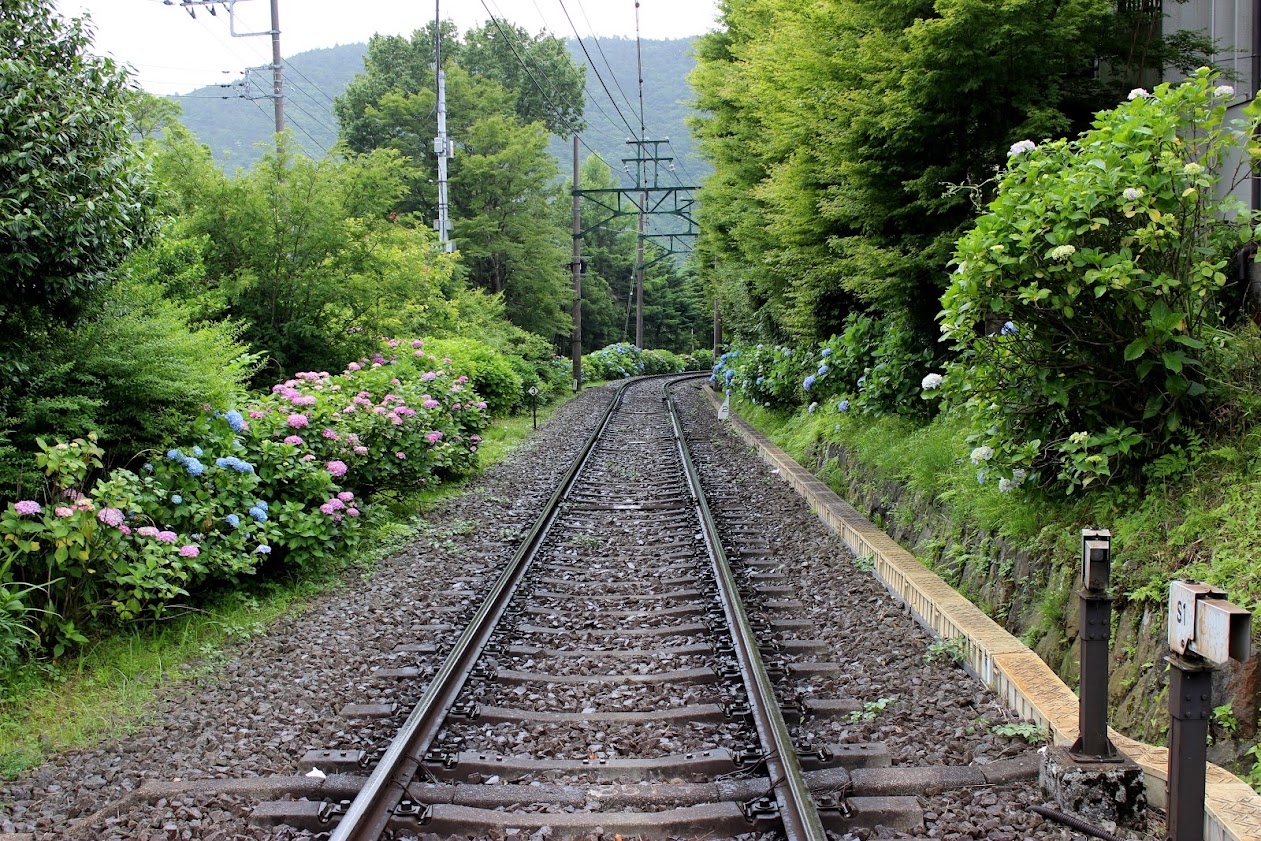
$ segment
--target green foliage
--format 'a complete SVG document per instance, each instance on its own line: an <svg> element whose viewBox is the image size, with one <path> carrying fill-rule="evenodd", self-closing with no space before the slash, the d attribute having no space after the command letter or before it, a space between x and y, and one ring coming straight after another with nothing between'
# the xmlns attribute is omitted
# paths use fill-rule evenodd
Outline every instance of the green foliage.
<svg viewBox="0 0 1261 841"><path fill-rule="evenodd" d="M759 344L753 347L737 346L721 355L714 365L710 381L725 390L735 389L762 407L787 408L803 404L805 395L804 384L813 369L813 363L807 355L788 347Z"/></svg>
<svg viewBox="0 0 1261 841"><path fill-rule="evenodd" d="M188 216L179 229L181 249L150 258L159 266L172 264L181 271L168 282L168 293L188 296L189 307L211 317L232 317L241 327L240 337L266 358L268 374L304 369L326 370L372 350L377 336L402 331L410 333L454 328L457 316L450 299L457 293L454 258L433 249L434 235L422 225L392 213L405 188L408 176L405 161L389 149L342 160L314 161L292 152L287 140L266 155L255 170L230 181L214 170L204 149L198 149L180 132L169 132L158 158L158 165ZM204 271L201 285L189 283Z"/></svg>
<svg viewBox="0 0 1261 841"><path fill-rule="evenodd" d="M1006 473L1028 469L1071 490L1133 476L1137 466L1188 441L1188 424L1206 413L1202 357L1209 329L1218 324L1218 308L1230 251L1251 234L1231 218L1236 205L1215 197L1218 178L1231 151L1251 134L1246 125L1236 132L1224 126L1226 100L1213 73L1203 70L1181 86L1164 85L1098 117L1093 129L1074 141L1013 147L1013 161L988 212L958 244L955 279L943 298L942 330L962 356L946 379L950 395L964 402L975 418L971 442L993 451L987 467Z"/></svg>
<svg viewBox="0 0 1261 841"><path fill-rule="evenodd" d="M1031 745L1040 745L1049 743L1049 734L1046 728L1027 721L1019 721L1017 722L1008 722L992 726L991 731L996 735L1011 738L1019 738Z"/></svg>
<svg viewBox="0 0 1261 841"><path fill-rule="evenodd" d="M1227 737L1232 739L1237 736L1239 729L1239 722L1233 710L1232 704L1228 703L1214 707L1212 714L1212 721L1225 733Z"/></svg>
<svg viewBox="0 0 1261 841"><path fill-rule="evenodd" d="M126 462L142 449L161 446L184 424L184 419L207 404L224 409L237 398L252 371L253 359L238 340L239 328L233 324L197 323L189 305L165 297L163 286L126 278L114 284L83 312L75 327L51 326L43 336L28 336L24 359L29 374L21 384L0 389L0 406L7 404L7 418L0 418L0 429L7 430L12 452L0 457L0 487L15 488L30 471L36 436L69 438L97 430L112 462Z"/></svg>
<svg viewBox="0 0 1261 841"><path fill-rule="evenodd" d="M93 436L50 445L41 440L35 462L46 480L0 514L0 653L9 658L36 638L54 657L85 641L88 628L163 614L170 603L216 582L237 584L264 568L317 568L357 542L362 502L356 491L413 489L465 474L475 466L487 409L463 376L422 348L424 343L387 340L379 353L352 364L340 375L306 372L252 401L247 411L203 412L182 431L187 444L150 461L137 473L122 468L102 473L104 453Z"/></svg>
<svg viewBox="0 0 1261 841"><path fill-rule="evenodd" d="M452 369L457 375L467 377L469 387L487 402L491 416L504 416L521 406L525 396L522 376L514 367L510 357L496 351L481 342L471 339L437 339L427 341L427 352L439 358L453 360Z"/></svg>
<svg viewBox="0 0 1261 841"><path fill-rule="evenodd" d="M923 372L927 370L928 351L915 351L912 333L889 322L853 314L847 319L845 332L826 341L811 354L783 346L737 344L717 361L711 381L737 391L759 405L781 409L810 404L812 413L817 407L840 397L841 412L855 409L871 415L900 414L910 417L921 416L926 412L921 397Z"/></svg>
<svg viewBox="0 0 1261 841"><path fill-rule="evenodd" d="M585 126L583 115L586 64L574 62L562 39L542 34L533 37L522 27L503 21L488 21L480 29L468 30L455 58L460 65L474 75L493 79L515 95L514 111L522 123L541 122L550 133L566 136L581 132ZM547 91L541 90L535 79L547 79Z"/></svg>
<svg viewBox="0 0 1261 841"><path fill-rule="evenodd" d="M940 268L974 211L964 193L943 194L942 184L979 184L1001 160L1007 145L1023 136L1063 135L1085 127L1092 111L1115 99L1129 84L1119 73L1095 73L1098 54L1131 43L1131 35L1119 31L1112 3L1101 0L1032 3L1025 0L921 0L893 4L880 0L839 0L820 5L784 0L734 0L723 5L723 28L698 39L698 65L691 78L703 116L692 123L701 148L716 168L701 194L700 266L713 266L725 317L739 335L753 340L815 342L842 331L844 317L858 308L896 318L915 334L914 350L934 347L937 337L932 321L942 283Z"/></svg>
<svg viewBox="0 0 1261 841"><path fill-rule="evenodd" d="M642 357L644 352L630 343L620 343L605 347L583 357L582 366L584 380L607 380L627 378L645 373L645 364Z"/></svg>
<svg viewBox="0 0 1261 841"><path fill-rule="evenodd" d="M1245 754L1245 758L1253 763L1250 770L1247 774L1243 775L1243 779L1251 785L1254 790L1261 794L1261 744L1251 746Z"/></svg>
<svg viewBox="0 0 1261 841"><path fill-rule="evenodd" d="M0 99L7 103L0 111L0 312L5 341L0 342L0 371L12 359L8 345L32 318L48 315L63 318L73 313L89 293L104 284L107 272L150 234L149 182L138 149L130 136L127 115L129 95L125 74L112 60L92 55L90 30L83 20L62 21L47 0L12 0L0 16Z"/></svg>
<svg viewBox="0 0 1261 841"><path fill-rule="evenodd" d="M948 662L958 665L966 662L969 650L969 645L966 637L957 637L948 639L940 637L933 640L928 646L924 656L925 662Z"/></svg>
<svg viewBox="0 0 1261 841"><path fill-rule="evenodd" d="M689 370L688 359L666 350L641 349L627 343L619 343L603 348L583 357L582 367L584 380L611 380L643 375L674 373Z"/></svg>
<svg viewBox="0 0 1261 841"><path fill-rule="evenodd" d="M474 286L503 296L512 323L550 339L569 330L571 295L567 277L562 220L553 210L563 197L549 186L558 173L556 161L545 152L549 126L535 120L544 117L552 128L568 128L581 119L580 98L542 103L526 83L500 34L488 27L459 42L453 29L445 32L444 60L452 135L460 140L461 152L449 162L453 238L461 253L468 280ZM345 143L356 152L391 149L405 157L411 176L397 207L430 218L436 214L438 192L429 173L429 140L436 132L435 94L433 90L433 28L408 38L376 35L369 44L364 73L354 79L334 104ZM550 78L564 87L582 86L582 74L556 39L526 37L526 49L551 67Z"/></svg>
<svg viewBox="0 0 1261 841"><path fill-rule="evenodd" d="M862 710L857 710L850 713L848 719L849 723L857 723L867 721L873 721L879 713L883 712L892 699L882 697L877 700L864 702Z"/></svg>

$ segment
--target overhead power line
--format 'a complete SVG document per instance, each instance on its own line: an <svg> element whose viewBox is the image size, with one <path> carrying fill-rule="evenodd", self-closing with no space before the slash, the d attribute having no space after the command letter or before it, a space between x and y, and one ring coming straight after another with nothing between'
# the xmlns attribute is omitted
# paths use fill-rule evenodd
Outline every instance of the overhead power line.
<svg viewBox="0 0 1261 841"><path fill-rule="evenodd" d="M564 0L559 0L562 9L574 32L580 46L589 64L610 102L631 134L636 133L615 100L593 60L576 26L565 5Z"/></svg>

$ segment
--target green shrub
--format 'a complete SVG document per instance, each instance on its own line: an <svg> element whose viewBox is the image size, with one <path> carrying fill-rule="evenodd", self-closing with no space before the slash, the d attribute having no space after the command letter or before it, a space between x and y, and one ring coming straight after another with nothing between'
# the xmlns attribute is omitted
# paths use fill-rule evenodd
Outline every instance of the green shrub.
<svg viewBox="0 0 1261 841"><path fill-rule="evenodd" d="M524 386L521 375L514 368L508 357L483 343L472 339L428 339L426 343L426 351L444 360L451 360L452 371L459 375L467 376L471 387L487 404L492 417L508 415L524 403Z"/></svg>
<svg viewBox="0 0 1261 841"><path fill-rule="evenodd" d="M119 468L102 474L104 453L93 436L50 445L41 440L35 462L43 477L0 513L0 660L37 638L54 655L86 640L85 627L161 615L171 602L218 583L237 582L263 568L317 566L357 542L362 491L414 487L473 470L488 409L463 376L415 342L387 340L379 353L350 364L344 373L302 372L239 410L201 412L185 427L179 446L153 458L137 472Z"/></svg>
<svg viewBox="0 0 1261 841"><path fill-rule="evenodd" d="M143 449L165 446L205 404L224 410L241 396L255 359L238 340L238 329L232 324L195 324L187 306L164 299L162 286L123 279L114 285L74 328L57 328L27 347L28 376L0 397L0 405L7 403L7 418L0 418L0 430L6 429L14 452L7 458L0 456L0 487L17 488L23 474L30 475L36 436L67 439L97 432L108 463L128 463Z"/></svg>
<svg viewBox="0 0 1261 841"><path fill-rule="evenodd" d="M643 374L645 369L645 363L642 357L642 351L632 344L623 342L605 347L583 357L583 366L584 378L590 380L609 380L626 378Z"/></svg>
<svg viewBox="0 0 1261 841"><path fill-rule="evenodd" d="M1076 140L1017 144L988 211L958 244L955 279L943 298L942 330L961 355L946 377L945 392L972 412L974 459L985 469L1010 477L1023 470L1071 490L1131 476L1145 463L1188 441L1189 423L1209 413L1203 364L1208 331L1219 324L1219 302L1229 256L1252 232L1232 218L1239 203L1215 197L1228 157L1253 135L1261 110L1252 102L1243 110L1248 123L1231 130L1224 122L1232 89L1217 86L1217 75L1203 68L1182 85L1162 85L1150 94L1136 90L1128 103L1098 114L1093 129Z"/></svg>

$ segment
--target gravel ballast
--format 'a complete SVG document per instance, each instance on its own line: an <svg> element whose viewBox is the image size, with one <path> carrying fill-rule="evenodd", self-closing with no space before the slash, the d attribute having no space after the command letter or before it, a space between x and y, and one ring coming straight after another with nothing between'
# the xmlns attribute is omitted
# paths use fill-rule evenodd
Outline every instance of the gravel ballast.
<svg viewBox="0 0 1261 841"><path fill-rule="evenodd" d="M427 526L419 542L384 560L367 577L353 575L298 614L230 647L205 676L162 692L143 717L147 723L116 743L51 758L24 778L0 784L0 833L20 833L34 839L279 839L319 837L307 831L250 825L253 804L283 794L268 790L270 778L300 779L299 760L307 750L381 750L426 686L425 670L440 663L454 633L468 617L537 514L612 396L612 387L590 389L566 405L507 461L487 471L463 494L426 515ZM780 638L823 640L827 653L785 654L786 661L828 661L841 665L840 674L800 675L798 690L822 698L849 697L869 705L870 715L810 718L793 727L801 743L819 744L882 741L897 766L981 766L1033 752L1023 741L994 735L992 726L1013 719L988 691L947 658L925 658L932 640L821 524L795 494L716 420L713 409L693 384L676 389L707 487L744 500L737 514L721 518L729 544L764 547L796 593L767 596L803 603L791 616L810 621L807 631L783 631ZM926 825L920 836L947 839L1069 839L1077 834L1026 810L1029 804L1049 805L1033 781L921 793ZM586 648L688 645L694 637L680 634L627 644L614 637L556 639L540 630L531 645ZM538 746L549 737L541 729L499 725L486 728L487 744ZM346 704L398 704L395 716L347 718L338 715ZM399 638L433 642L434 653L393 651ZM415 678L384 680L374 672L404 666L421 670ZM168 783L169 794L153 799L134 795L144 783ZM509 707L513 687L495 687L493 697ZM856 837L899 835L879 826ZM517 656L510 668L524 668L530 657ZM684 654L677 668L693 665Z"/></svg>

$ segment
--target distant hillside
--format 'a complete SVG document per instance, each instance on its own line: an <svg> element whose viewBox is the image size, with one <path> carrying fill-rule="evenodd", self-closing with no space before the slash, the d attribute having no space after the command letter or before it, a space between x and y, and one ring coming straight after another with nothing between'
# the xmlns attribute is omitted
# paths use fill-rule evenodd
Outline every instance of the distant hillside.
<svg viewBox="0 0 1261 841"><path fill-rule="evenodd" d="M362 68L366 44L358 43L302 52L285 61L286 123L309 156L320 157L337 142L337 125L332 113L332 100ZM270 143L274 126L274 113L271 99L242 99L236 87L222 88L214 86L199 89L185 96L170 97L183 108L182 122L215 154L216 160L224 169L249 168L262 156L260 145ZM253 95L266 92L256 82L248 87Z"/></svg>
<svg viewBox="0 0 1261 841"><path fill-rule="evenodd" d="M320 157L336 142L337 128L332 112L332 100L362 68L366 44L359 43L303 52L286 60L286 118L297 140L310 155ZM694 182L708 170L694 154L692 140L684 122L692 95L685 79L695 63L691 53L692 39L643 40L645 122L649 139L671 138L671 147L661 147L661 154L675 156L678 175L683 182ZM221 166L228 170L252 166L262 154L259 145L269 143L273 126L273 111L270 99L240 100L235 88L206 87L175 99L184 109L183 123L211 148ZM600 40L598 49L594 39L586 39L587 48L625 118L637 133L639 124L635 40L620 38ZM632 135L607 97L594 72L588 67L586 118L589 126L582 140L621 173L623 158L632 156L633 150L623 142ZM565 174L570 173L572 154L568 139L554 139L551 148ZM587 63L576 39L567 43L577 63ZM265 92L258 83L252 85L254 94Z"/></svg>

